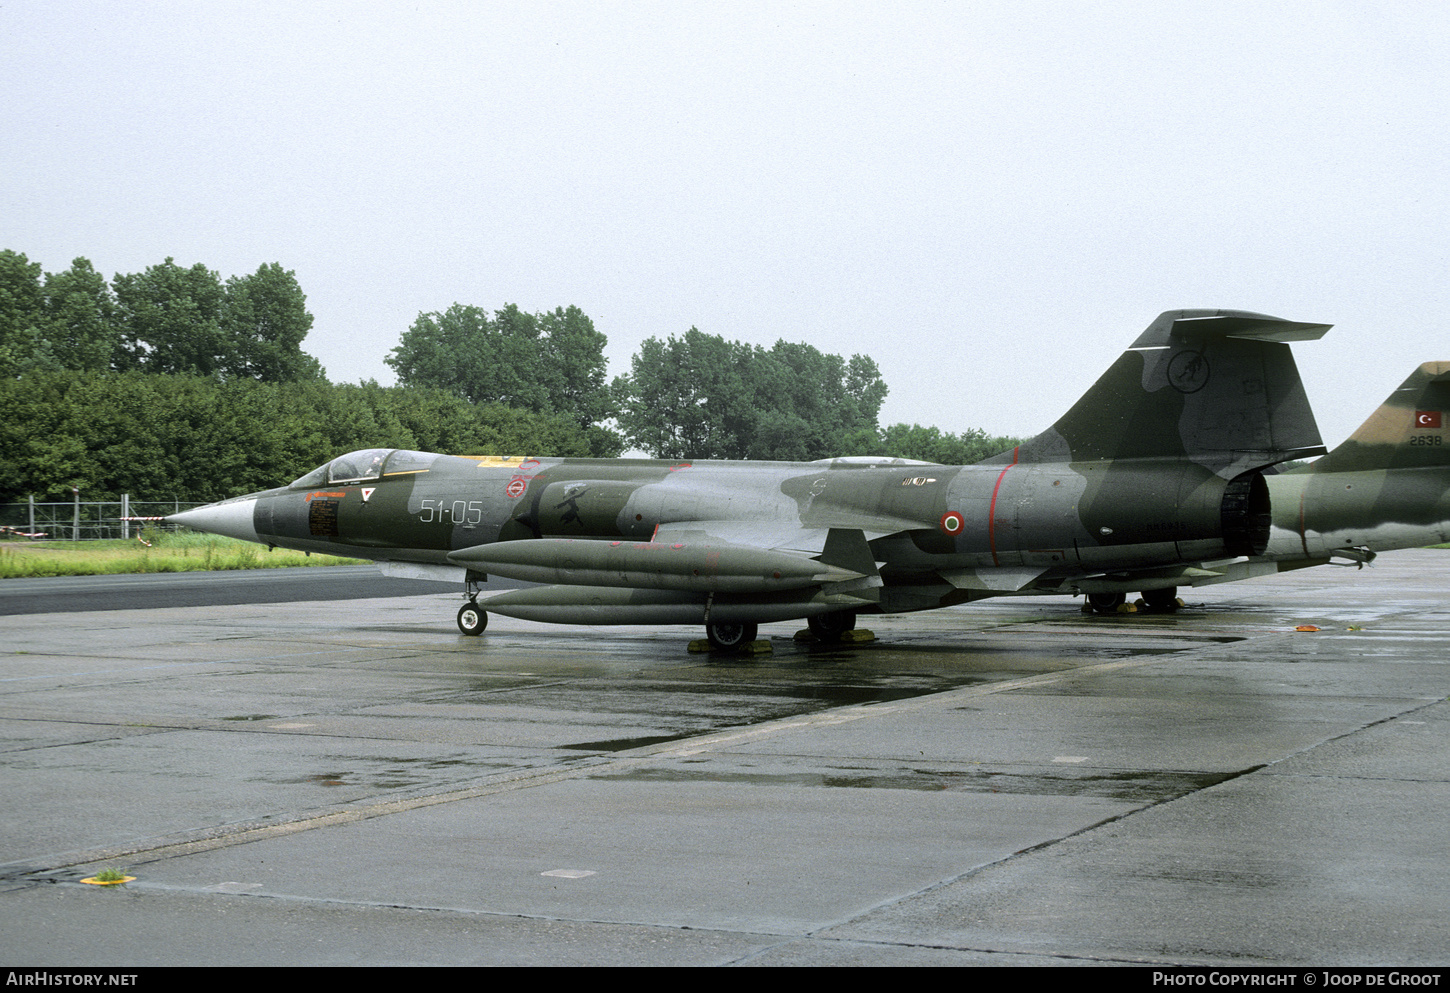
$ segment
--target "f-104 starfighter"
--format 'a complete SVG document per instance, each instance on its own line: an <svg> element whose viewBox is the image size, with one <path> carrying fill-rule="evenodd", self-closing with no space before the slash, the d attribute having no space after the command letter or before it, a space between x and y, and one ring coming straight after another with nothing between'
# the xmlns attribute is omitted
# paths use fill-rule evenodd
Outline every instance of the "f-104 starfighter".
<svg viewBox="0 0 1450 993"><path fill-rule="evenodd" d="M1138 591L1149 609L1173 610L1179 586L1198 586L1342 559L1363 562L1378 550L1446 539L1446 454L1441 431L1450 365L1424 365L1350 441L1318 464L1280 475L1274 467L1325 452L1288 343L1319 338L1329 327L1232 310L1181 310L1159 316L1062 417L1030 441L976 465L948 466L893 458L845 457L805 463L461 456L379 448L345 454L284 486L171 515L174 523L275 546L378 560L388 574L459 582L467 597L457 621L466 636L485 630L487 613L565 624L702 624L712 645L727 649L755 639L759 623L803 619L822 638L841 634L863 614L928 610L1004 595L1084 594L1092 610L1112 611ZM478 599L477 584L491 575L543 584Z"/></svg>

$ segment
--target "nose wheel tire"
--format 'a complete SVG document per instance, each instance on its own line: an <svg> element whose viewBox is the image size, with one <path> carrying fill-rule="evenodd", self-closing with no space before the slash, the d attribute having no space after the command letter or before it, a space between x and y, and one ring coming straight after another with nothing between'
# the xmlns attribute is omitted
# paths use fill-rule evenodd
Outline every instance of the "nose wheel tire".
<svg viewBox="0 0 1450 993"><path fill-rule="evenodd" d="M756 623L746 622L712 622L706 626L706 636L711 648L718 650L736 650L756 639L758 628Z"/></svg>
<svg viewBox="0 0 1450 993"><path fill-rule="evenodd" d="M465 636L478 636L484 631L487 625L487 614L476 602L471 601L458 610L457 623L460 630Z"/></svg>

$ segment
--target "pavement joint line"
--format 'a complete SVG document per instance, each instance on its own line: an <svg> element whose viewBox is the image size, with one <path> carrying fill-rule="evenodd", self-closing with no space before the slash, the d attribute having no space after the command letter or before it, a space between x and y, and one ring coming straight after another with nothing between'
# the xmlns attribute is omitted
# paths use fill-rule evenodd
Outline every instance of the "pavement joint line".
<svg viewBox="0 0 1450 993"><path fill-rule="evenodd" d="M1262 766L1266 770L1273 770L1276 766L1312 752L1324 746L1344 740L1373 728L1392 723L1436 706L1443 702L1443 697L1426 700L1422 699L1415 705L1408 708L1364 723L1357 727L1340 732L1281 756ZM1279 774L1311 778L1346 778L1341 776L1326 776L1308 773ZM1356 780L1371 779L1387 780L1387 777L1376 777L1354 776ZM1441 782L1444 780L1396 780L1419 782Z"/></svg>
<svg viewBox="0 0 1450 993"><path fill-rule="evenodd" d="M958 954L982 954L1024 959L1028 958L1149 965L1158 963L1171 964L1177 960L1125 955L1076 953L953 945L939 942L836 936L822 933L661 923L656 921L584 916L528 913L427 904L320 897L266 891L244 894L251 899L354 908L394 909L481 918L642 928L661 931L729 936L770 941L768 945L717 964L724 966L748 963L780 949L804 942L889 949L920 949ZM132 886L139 891L192 894L214 892L214 888L139 881Z"/></svg>
<svg viewBox="0 0 1450 993"><path fill-rule="evenodd" d="M132 863L139 865L181 855L188 855L292 834L317 828L353 823L395 813L500 793L570 778L578 772L581 765L591 768L611 763L591 763L589 759L577 759L566 767L554 766L544 769L517 770L495 776L480 785L420 796L388 800L267 824L259 824L254 821L238 825L221 825L198 832L197 836L158 843L152 841L73 852L43 860L32 859L0 866L0 879L14 875L5 869L17 870L24 875L34 875L122 858L145 857Z"/></svg>
<svg viewBox="0 0 1450 993"><path fill-rule="evenodd" d="M1270 764L1262 763L1234 771L1218 781L1174 795L1161 797L1118 814L1111 815L1053 838L1049 838L1026 847L972 866L952 876L941 878L914 891L890 897L848 918L825 925L810 933L810 937L831 937L823 932L862 921L882 910L961 882L993 869L1054 848L1065 842L1137 816L1147 811L1199 794L1264 770Z"/></svg>
<svg viewBox="0 0 1450 993"><path fill-rule="evenodd" d="M1065 841L1095 831L1104 826L1126 820L1146 811L1193 796L1255 774L1272 772L1274 767L1286 761L1378 726L1388 724L1440 704L1444 700L1438 698L1419 702L1416 706L1366 722L1360 726L1329 737L1271 761L1247 767L1211 784L1176 795L1163 797L1130 810L1081 827L1059 837L1048 839L1023 849L972 867L954 876L938 880L911 893L901 894L883 901L850 918L827 925L811 933L811 938L830 938L823 932L864 919L880 910L929 893L997 867L1054 847ZM939 695L946 696L956 694L969 695L970 690L991 690L1003 684L992 684L986 687L969 687ZM1100 669L1112 668L1111 662L1087 668ZM1041 677L1029 677L1016 683L1029 684Z"/></svg>
<svg viewBox="0 0 1450 993"><path fill-rule="evenodd" d="M961 688L885 704L860 704L810 715L796 715L748 727L714 732L679 741L644 746L607 758L593 757L576 759L542 769L516 770L491 776L475 786L377 802L263 825L253 822L205 829L198 836L156 843L154 839L128 845L78 851L0 866L0 879L39 875L126 857L136 865L294 834L313 829L342 825L452 802L474 799L647 764L663 758L685 757L801 728L827 726L937 706L951 706L958 701L1035 686L1048 685L1082 673L1104 673L1156 664L1172 656L1150 656L1096 663L1050 673Z"/></svg>

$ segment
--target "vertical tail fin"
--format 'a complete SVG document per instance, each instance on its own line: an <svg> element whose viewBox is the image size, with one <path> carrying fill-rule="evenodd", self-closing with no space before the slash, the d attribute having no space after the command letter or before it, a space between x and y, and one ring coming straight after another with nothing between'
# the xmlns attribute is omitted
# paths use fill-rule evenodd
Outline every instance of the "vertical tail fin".
<svg viewBox="0 0 1450 993"><path fill-rule="evenodd" d="M1325 457L1295 472L1323 473L1434 467L1450 465L1450 440L1445 439L1450 417L1450 362L1430 362L1423 364L1347 439Z"/></svg>
<svg viewBox="0 0 1450 993"><path fill-rule="evenodd" d="M1183 310L1162 313L1094 385L1054 426L1021 446L988 462L1100 461L1174 458L1191 460L1224 477L1282 461L1322 454L1325 450L1287 342L1320 338L1331 326L1293 322L1254 313L1226 310Z"/></svg>

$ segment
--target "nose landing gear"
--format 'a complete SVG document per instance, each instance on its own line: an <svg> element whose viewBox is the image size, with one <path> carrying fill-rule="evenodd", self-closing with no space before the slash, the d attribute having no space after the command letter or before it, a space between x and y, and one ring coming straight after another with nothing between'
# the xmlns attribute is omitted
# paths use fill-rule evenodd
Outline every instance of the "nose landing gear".
<svg viewBox="0 0 1450 993"><path fill-rule="evenodd" d="M465 636L478 636L484 631L487 625L487 614L477 603L475 599L471 599L460 608L457 617L457 623L460 630Z"/></svg>

